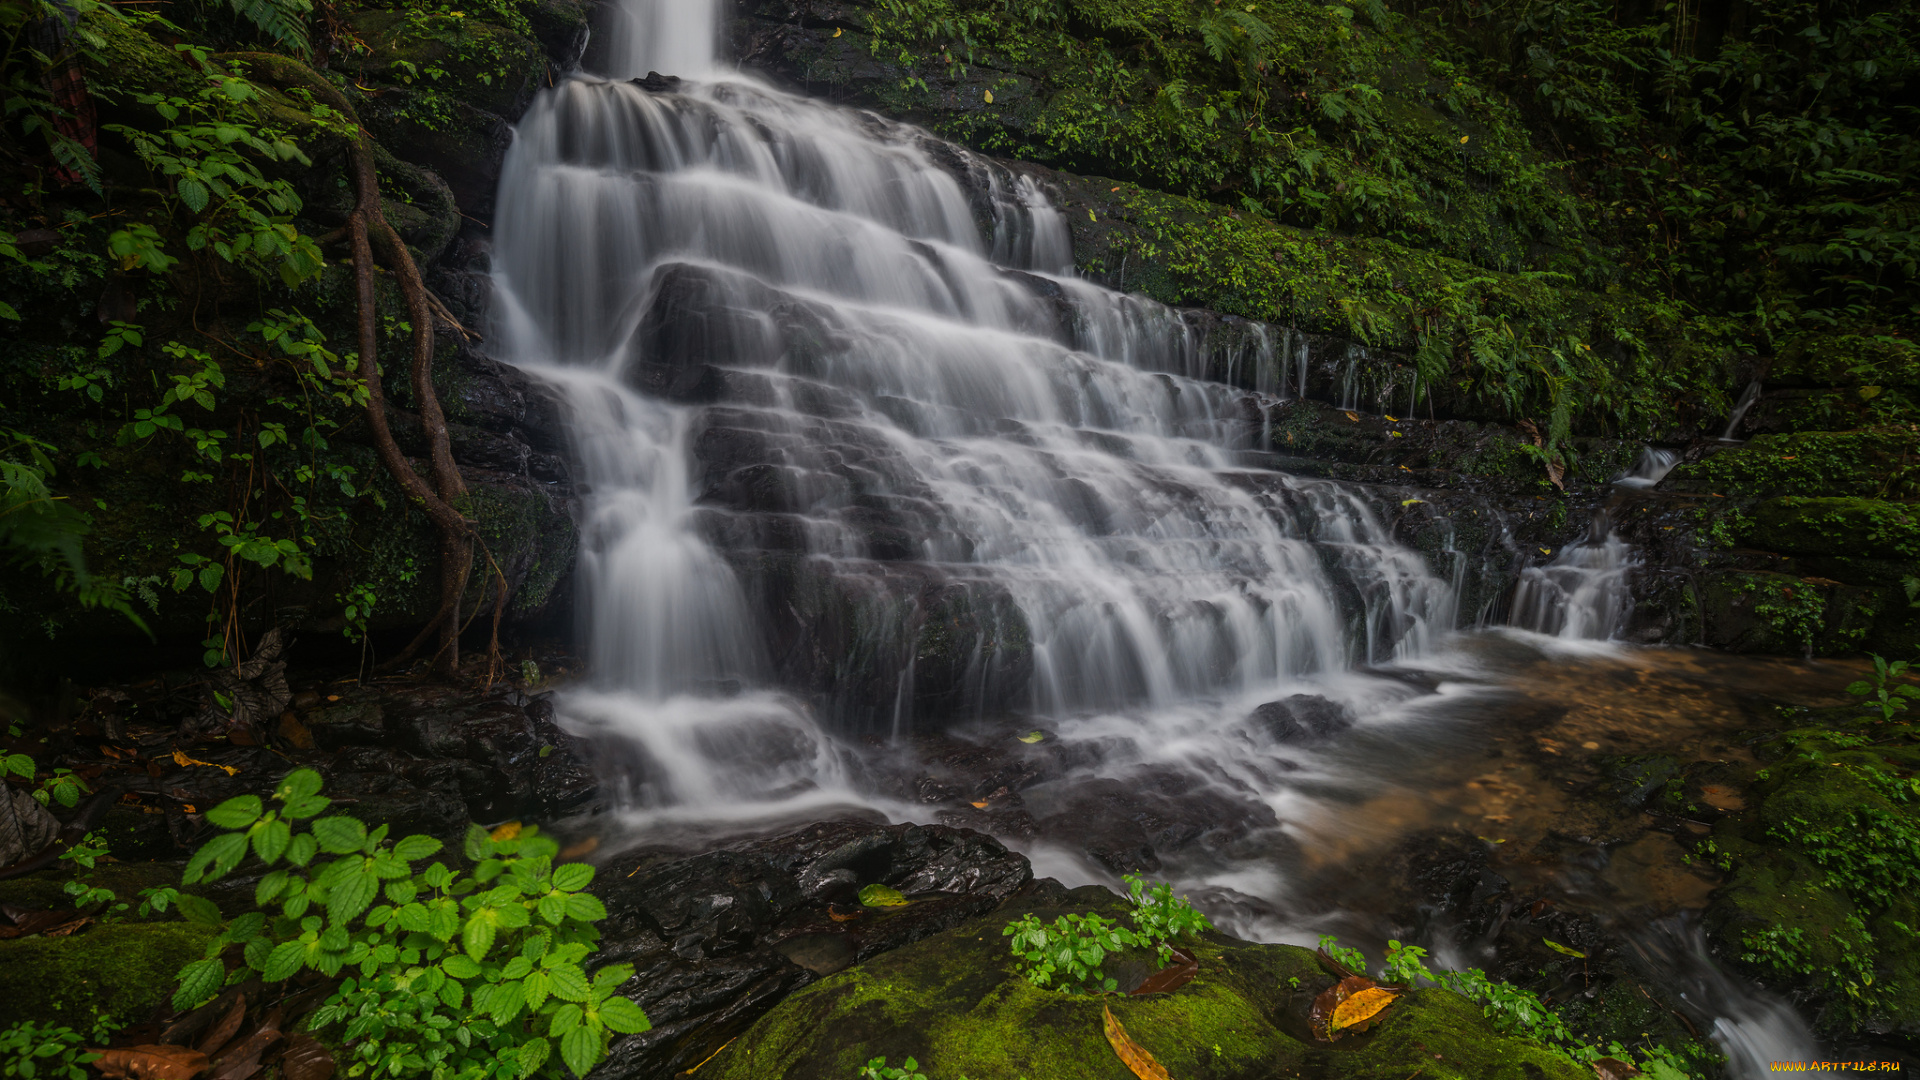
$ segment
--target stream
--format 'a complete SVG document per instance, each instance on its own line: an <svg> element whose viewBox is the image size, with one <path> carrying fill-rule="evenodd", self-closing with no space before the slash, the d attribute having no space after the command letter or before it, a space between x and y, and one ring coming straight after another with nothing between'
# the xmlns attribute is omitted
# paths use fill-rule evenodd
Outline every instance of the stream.
<svg viewBox="0 0 1920 1080"><path fill-rule="evenodd" d="M1452 926L1403 924L1389 864L1443 832L1480 838L1491 871L1619 928L1651 978L1686 985L1685 1000L1741 1078L1764 1075L1767 1061L1821 1056L1793 1010L1714 966L1696 920L1717 878L1682 859L1691 843L1632 816L1587 822L1567 791L1599 775L1601 757L1659 751L1718 761L1749 761L1738 734L1763 722L1764 701L1825 700L1853 677L1848 668L1615 645L1633 554L1600 517L1550 563L1525 570L1501 628L1458 603L1478 565L1463 552L1419 552L1397 540L1389 520L1407 494L1263 470L1250 453L1260 404L1292 392L1286 328L1256 328L1247 361L1272 374L1253 393L1186 377L1193 333L1174 311L1076 278L1065 221L1036 184L913 128L787 93L728 70L718 54L716 0L623 0L588 72L543 92L518 128L499 190L489 341L497 354L556 385L567 400L581 502L580 612L592 675L558 702L567 728L595 739L607 784L622 794L629 843L689 849L784 823L849 814L970 826L996 835L1066 884L1116 884L1125 869L1174 882L1231 933L1308 944L1327 931L1378 954L1389 936L1418 939L1445 962L1481 965L1486 944ZM1673 458L1651 450L1615 497L1649 486Z"/></svg>

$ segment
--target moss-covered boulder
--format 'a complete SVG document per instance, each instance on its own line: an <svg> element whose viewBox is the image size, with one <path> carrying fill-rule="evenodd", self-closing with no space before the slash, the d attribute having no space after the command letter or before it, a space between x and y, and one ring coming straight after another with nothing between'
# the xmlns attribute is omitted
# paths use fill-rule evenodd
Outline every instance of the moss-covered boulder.
<svg viewBox="0 0 1920 1080"><path fill-rule="evenodd" d="M99 1013L108 1013L121 1022L139 1022L171 996L180 967L199 958L219 930L175 920L160 922L128 921L91 925L72 935L54 938L41 936L0 941L0 1016L55 1022L83 1029Z"/></svg>
<svg viewBox="0 0 1920 1080"><path fill-rule="evenodd" d="M1049 1080L1127 1080L1132 1076L1104 1036L1102 1010L1108 1006L1133 1039L1181 1080L1251 1080L1300 1075L1401 1080L1413 1073L1436 1080L1576 1080L1584 1073L1536 1041L1497 1035L1468 1000L1439 989L1415 991L1392 1005L1378 1028L1331 1044L1313 1041L1305 1021L1312 998L1333 982L1303 947L1255 944L1213 933L1195 947L1201 974L1171 994L1096 998L1035 987L1013 969L1002 927L1030 910L1046 921L1066 912L1118 911L1117 897L1092 887L1031 898L825 979L788 999L701 1069L716 1080L846 1080L870 1059L883 1055L896 1064L911 1056L935 1080L962 1077Z"/></svg>
<svg viewBox="0 0 1920 1080"><path fill-rule="evenodd" d="M1875 722L1869 732L1857 726L1861 718L1880 715L1854 707L1807 717L1813 723L1781 734L1757 748L1769 765L1747 791L1747 812L1721 820L1701 852L1730 874L1709 908L1708 923L1722 950L1770 985L1799 992L1815 1007L1819 1026L1833 1033L1896 1032L1912 1038L1920 1028L1920 888L1920 780L1920 724Z"/></svg>
<svg viewBox="0 0 1920 1080"><path fill-rule="evenodd" d="M1767 501L1756 507L1751 538L1763 548L1793 554L1820 555L1857 555L1912 558L1920 555L1920 518L1913 506L1874 499L1788 496Z"/></svg>

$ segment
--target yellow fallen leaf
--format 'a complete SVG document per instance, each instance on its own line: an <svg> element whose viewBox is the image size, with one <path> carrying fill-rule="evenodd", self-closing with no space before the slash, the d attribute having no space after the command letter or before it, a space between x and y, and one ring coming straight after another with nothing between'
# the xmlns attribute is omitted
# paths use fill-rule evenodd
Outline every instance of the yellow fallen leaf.
<svg viewBox="0 0 1920 1080"><path fill-rule="evenodd" d="M1397 995L1391 991L1377 987L1362 990L1348 997L1337 1006L1328 1025L1329 1034L1365 1026L1396 999Z"/></svg>
<svg viewBox="0 0 1920 1080"><path fill-rule="evenodd" d="M1402 507L1418 504L1423 504L1424 500L1417 498L1409 498L1401 502Z"/></svg>
<svg viewBox="0 0 1920 1080"><path fill-rule="evenodd" d="M1344 414L1351 421L1357 422L1359 418L1356 412L1349 411Z"/></svg>
<svg viewBox="0 0 1920 1080"><path fill-rule="evenodd" d="M1093 210L1089 209L1088 213L1090 221L1097 221L1097 218Z"/></svg>
<svg viewBox="0 0 1920 1080"><path fill-rule="evenodd" d="M832 37L837 38L841 36L843 32L843 28L837 28L832 36Z"/></svg>
<svg viewBox="0 0 1920 1080"><path fill-rule="evenodd" d="M1549 939L1543 939L1544 944L1555 951L1571 957L1585 959L1587 954Z"/></svg>
<svg viewBox="0 0 1920 1080"><path fill-rule="evenodd" d="M498 842L516 839L522 831L522 823L516 820L502 824L493 829L489 834L490 839Z"/></svg>
<svg viewBox="0 0 1920 1080"><path fill-rule="evenodd" d="M1460 138L1459 142L1464 145L1469 141L1469 136L1464 135Z"/></svg>
<svg viewBox="0 0 1920 1080"><path fill-rule="evenodd" d="M989 104L993 103L993 96L990 89L984 91L984 99L985 103Z"/></svg>
<svg viewBox="0 0 1920 1080"><path fill-rule="evenodd" d="M1551 555L1552 553L1551 549L1545 547L1538 549L1543 555Z"/></svg>
<svg viewBox="0 0 1920 1080"><path fill-rule="evenodd" d="M986 809L989 805L988 801L982 800L977 801L971 801L972 806L978 809Z"/></svg>
<svg viewBox="0 0 1920 1080"><path fill-rule="evenodd" d="M1398 422L1396 418L1390 415L1383 414L1384 419L1390 422Z"/></svg>
<svg viewBox="0 0 1920 1080"><path fill-rule="evenodd" d="M1019 741L1028 744L1036 744L1040 742L1044 739L1044 735L1042 731L1035 730L1019 737Z"/></svg>
<svg viewBox="0 0 1920 1080"><path fill-rule="evenodd" d="M1404 437L1404 433L1397 431L1393 431L1389 433L1391 437L1399 438Z"/></svg>
<svg viewBox="0 0 1920 1080"><path fill-rule="evenodd" d="M212 767L224 770L230 776L235 775L239 772L237 768L199 760L190 757L176 748L171 755L175 763L183 767L196 766Z"/></svg>
<svg viewBox="0 0 1920 1080"><path fill-rule="evenodd" d="M1105 1035L1119 1058L1139 1080L1171 1080L1170 1075L1146 1049L1131 1039L1121 1024L1113 1015L1109 1007L1103 1005L1103 1023Z"/></svg>
<svg viewBox="0 0 1920 1080"><path fill-rule="evenodd" d="M1115 193L1121 190L1121 186L1115 186L1110 189L1110 193Z"/></svg>

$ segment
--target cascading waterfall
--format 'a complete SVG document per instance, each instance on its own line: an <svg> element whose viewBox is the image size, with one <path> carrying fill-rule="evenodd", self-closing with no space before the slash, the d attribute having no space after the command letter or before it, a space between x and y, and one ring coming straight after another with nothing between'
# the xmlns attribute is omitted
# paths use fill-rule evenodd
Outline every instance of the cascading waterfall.
<svg viewBox="0 0 1920 1080"><path fill-rule="evenodd" d="M615 79L576 77L542 96L522 123L504 170L498 217L492 334L515 363L552 370L574 406L586 502L582 593L600 697L591 711L679 765L661 772L659 798L686 799L670 777L700 772L685 752L660 750L657 702L708 697L811 746L820 739L799 709L772 696L741 581L710 537L766 520L703 506L693 442L724 424L778 450L767 493L808 557L837 574L878 574L872 514L909 515L920 527L892 554L1011 598L1032 648L1027 706L1040 713L1169 706L1198 696L1251 694L1278 681L1417 650L1453 620L1451 588L1389 534L1363 499L1328 484L1237 471L1231 457L1254 430L1244 392L1194 379L1195 332L1172 310L1073 278L1065 221L1036 186L968 157L959 167L985 174L993 228L984 238L946 148L915 130L731 78L658 93ZM673 19L679 30L648 48L692 48L706 4L629 3L628 21ZM711 52L674 58L612 49L621 72L711 70ZM1250 357L1279 390L1284 376L1260 327ZM632 392L638 386L676 398L726 399L707 411ZM610 695L631 698L633 716L613 720ZM739 687L764 695L753 709L726 695ZM1342 611L1340 588L1362 598L1359 610ZM691 786L733 797L725 782Z"/></svg>

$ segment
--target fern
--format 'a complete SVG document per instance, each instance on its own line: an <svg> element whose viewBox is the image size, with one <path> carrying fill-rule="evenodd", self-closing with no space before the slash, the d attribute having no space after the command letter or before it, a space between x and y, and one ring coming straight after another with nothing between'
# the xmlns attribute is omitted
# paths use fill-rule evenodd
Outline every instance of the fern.
<svg viewBox="0 0 1920 1080"><path fill-rule="evenodd" d="M310 51L305 17L313 9L310 0L227 0L233 10L281 45L305 57Z"/></svg>

